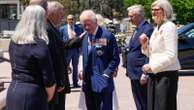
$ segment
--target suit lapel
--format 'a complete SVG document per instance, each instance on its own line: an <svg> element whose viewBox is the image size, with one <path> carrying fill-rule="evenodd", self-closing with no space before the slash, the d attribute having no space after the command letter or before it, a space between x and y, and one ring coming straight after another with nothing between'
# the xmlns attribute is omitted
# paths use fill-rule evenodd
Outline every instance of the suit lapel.
<svg viewBox="0 0 194 110"><path fill-rule="evenodd" d="M100 27L99 26L95 36L95 39L98 39L102 37L102 28Z"/></svg>
<svg viewBox="0 0 194 110"><path fill-rule="evenodd" d="M64 30L65 30L64 34L65 33L66 40L70 39L69 38L68 31L68 26L67 24Z"/></svg>
<svg viewBox="0 0 194 110"><path fill-rule="evenodd" d="M88 49L88 44L89 46L88 42L89 36L88 33L85 37L84 35L83 44L83 51L84 55L83 53L84 61L84 62L85 67L88 61L88 54L89 56ZM101 38L102 34L102 29L103 28L99 27L96 33L95 38L96 39L97 39ZM91 51L93 51L92 49Z"/></svg>
<svg viewBox="0 0 194 110"><path fill-rule="evenodd" d="M87 34L85 37L84 35L83 44L83 50L82 48L83 52L83 57L84 65L85 67L88 61L88 38L89 36Z"/></svg>

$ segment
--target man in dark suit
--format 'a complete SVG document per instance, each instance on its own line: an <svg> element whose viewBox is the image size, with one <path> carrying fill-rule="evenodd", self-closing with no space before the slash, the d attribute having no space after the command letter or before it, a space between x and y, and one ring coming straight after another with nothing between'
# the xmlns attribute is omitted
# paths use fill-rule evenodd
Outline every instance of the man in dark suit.
<svg viewBox="0 0 194 110"><path fill-rule="evenodd" d="M71 14L67 16L67 22L68 24L63 26L60 28L60 32L62 36L64 42L66 42L70 39L72 39L76 37L79 37L82 32L82 31L79 26L75 24L75 17ZM73 87L79 87L78 82L78 65L79 61L80 49L79 47L74 47L76 48L66 49L65 52L65 60L66 60L68 65L70 65L71 60L72 62L73 72L72 79L73 83Z"/></svg>
<svg viewBox="0 0 194 110"><path fill-rule="evenodd" d="M147 80L147 76L143 74L142 67L146 62L146 58L148 60L145 55L142 54L141 50L141 46L139 40L141 35L145 35L149 37L151 36L153 29L152 25L151 25L146 21L144 19L144 10L143 6L139 5L133 5L127 9L128 11L128 17L132 24L136 26L126 49L127 51L127 75L131 80L131 86L133 95L137 110L147 110L147 86L146 82Z"/></svg>
<svg viewBox="0 0 194 110"><path fill-rule="evenodd" d="M60 25L62 18L63 20L64 10L63 5L58 2L54 1L50 2L48 6L48 4L47 0L30 0L30 3L31 5L35 4L40 5L44 8L47 13L47 32L49 40L49 44L48 45L50 52L55 74L56 82L56 92L55 96L51 102L49 102L49 109L52 110L65 110L65 103L66 95L64 94L70 93L70 87L68 75L67 70L68 65L67 64L64 59L64 50L68 48L80 47L82 42L82 38L81 37L72 39L64 43L62 39L62 37L60 37L60 33L57 27Z"/></svg>
<svg viewBox="0 0 194 110"><path fill-rule="evenodd" d="M53 110L65 110L65 100L66 96L65 94L70 92L70 86L67 71L67 64L68 63L64 62L64 58L63 53L64 55L64 49L62 40L60 36L60 34L57 28L60 24L63 17L63 12L64 14L63 7L59 2L52 1L54 2L48 2L48 9L47 31L49 39L49 45L48 45L50 50L54 68L56 76L57 85L56 94L54 99L53 102L50 103L50 109Z"/></svg>
<svg viewBox="0 0 194 110"><path fill-rule="evenodd" d="M84 28L87 32L83 39L82 45L83 57L83 91L85 94L86 104L87 110L112 110L112 93L114 89L113 74L116 69L118 66L120 61L119 57L119 53L115 37L109 32L105 29L97 25L97 20L95 14L92 10L84 10L80 16L80 21Z"/></svg>

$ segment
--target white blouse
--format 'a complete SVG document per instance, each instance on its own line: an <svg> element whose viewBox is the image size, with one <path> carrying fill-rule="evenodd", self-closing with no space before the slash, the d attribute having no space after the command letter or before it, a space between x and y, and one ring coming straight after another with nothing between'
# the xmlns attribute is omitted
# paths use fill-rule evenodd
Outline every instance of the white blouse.
<svg viewBox="0 0 194 110"><path fill-rule="evenodd" d="M149 43L149 64L151 68L153 74L154 72L155 74L159 72L168 71L179 70L180 68L180 64L178 60L178 54L177 56L178 48L178 36L176 30L176 25L170 21L167 21L161 25L159 29L158 30L158 25L155 29L151 36Z"/></svg>

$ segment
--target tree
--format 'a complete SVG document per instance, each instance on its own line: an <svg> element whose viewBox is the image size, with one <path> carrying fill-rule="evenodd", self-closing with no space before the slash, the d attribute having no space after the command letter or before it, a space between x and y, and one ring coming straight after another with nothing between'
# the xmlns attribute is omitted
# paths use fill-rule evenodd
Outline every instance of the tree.
<svg viewBox="0 0 194 110"><path fill-rule="evenodd" d="M124 10L128 9L126 8L128 7L135 4L142 4L140 5L144 6L145 13L145 17L147 18L151 18L151 13L150 8L153 1L154 0L124 0L123 3L124 1L124 5L126 9Z"/></svg>
<svg viewBox="0 0 194 110"><path fill-rule="evenodd" d="M193 22L194 20L194 0L169 0L171 3L173 7L174 11L174 12L176 15L176 22L179 23L184 24L188 22ZM151 11L151 5L154 0L123 0L124 4L125 9L126 8L131 5L136 4L140 4L144 6L145 10L145 15L147 18L151 18L151 14L150 9Z"/></svg>
<svg viewBox="0 0 194 110"><path fill-rule="evenodd" d="M66 17L68 14L72 14L76 16L77 19L79 15L77 14L80 13L80 8L79 10L80 6L80 0L55 0L61 3L64 7L64 12L65 18L66 20Z"/></svg>
<svg viewBox="0 0 194 110"><path fill-rule="evenodd" d="M193 14L194 10L194 0L170 0L173 6L176 16L176 22L182 24L188 23L189 22L193 22L194 20L194 12Z"/></svg>
<svg viewBox="0 0 194 110"><path fill-rule="evenodd" d="M93 9L96 13L100 13L101 14L105 17L107 17L111 19L114 18L120 18L127 17L127 7L128 7L135 4L140 4L144 6L145 12L145 17L150 19L151 17L151 5L154 0L56 0L63 4L65 8L65 16L69 14L73 14L77 16L77 18L82 11L86 9ZM169 0L173 6L175 14L176 14L176 21L179 23L184 24L182 23L193 22L194 20L194 0ZM26 6L29 4L29 0L20 0L23 5Z"/></svg>
<svg viewBox="0 0 194 110"><path fill-rule="evenodd" d="M122 12L123 7L123 3L122 1L124 0L80 0L80 11L82 11L86 9L92 9L97 13L99 13L106 17L111 18L115 17L119 17L123 14L119 14Z"/></svg>
<svg viewBox="0 0 194 110"><path fill-rule="evenodd" d="M20 0L21 4L24 6L30 5L29 4L29 0Z"/></svg>

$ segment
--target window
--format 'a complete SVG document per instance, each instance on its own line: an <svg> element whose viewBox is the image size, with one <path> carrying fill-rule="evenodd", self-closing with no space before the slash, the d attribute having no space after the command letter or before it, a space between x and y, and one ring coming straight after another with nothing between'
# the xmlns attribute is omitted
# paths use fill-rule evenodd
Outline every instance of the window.
<svg viewBox="0 0 194 110"><path fill-rule="evenodd" d="M0 4L0 19L17 19L17 5L15 4Z"/></svg>
<svg viewBox="0 0 194 110"><path fill-rule="evenodd" d="M185 35L190 38L194 38L194 27L192 28L187 32L186 31Z"/></svg>

